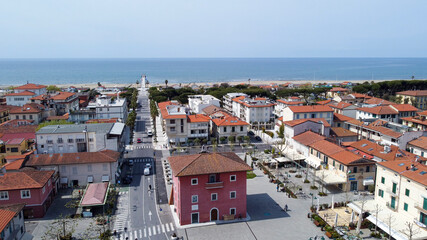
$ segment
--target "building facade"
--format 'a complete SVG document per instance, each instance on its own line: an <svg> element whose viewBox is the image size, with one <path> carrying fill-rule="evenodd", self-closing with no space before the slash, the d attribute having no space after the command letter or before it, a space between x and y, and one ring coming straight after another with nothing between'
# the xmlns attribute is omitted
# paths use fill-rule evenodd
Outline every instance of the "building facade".
<svg viewBox="0 0 427 240"><path fill-rule="evenodd" d="M198 114L202 113L202 110L207 107L211 105L213 105L219 107L220 107L220 100L210 95L189 95L188 98L188 104L192 112Z"/></svg>
<svg viewBox="0 0 427 240"><path fill-rule="evenodd" d="M403 104L405 103L410 104L420 109L426 110L427 108L427 90L415 90L411 91L407 91L397 92L396 95L396 99L400 99L400 103Z"/></svg>

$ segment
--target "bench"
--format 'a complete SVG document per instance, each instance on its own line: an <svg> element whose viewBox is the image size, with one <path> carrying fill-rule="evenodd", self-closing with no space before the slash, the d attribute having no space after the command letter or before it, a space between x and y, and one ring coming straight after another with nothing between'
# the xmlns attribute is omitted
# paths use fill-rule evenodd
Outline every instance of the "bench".
<svg viewBox="0 0 427 240"><path fill-rule="evenodd" d="M233 220L235 219L235 215L233 214L229 214L231 215L223 215L223 217L224 221Z"/></svg>

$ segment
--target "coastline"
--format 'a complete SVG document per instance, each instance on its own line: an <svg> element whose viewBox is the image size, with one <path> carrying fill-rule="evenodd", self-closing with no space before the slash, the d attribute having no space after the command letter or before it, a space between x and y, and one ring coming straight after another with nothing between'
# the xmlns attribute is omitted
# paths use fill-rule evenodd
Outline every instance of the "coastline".
<svg viewBox="0 0 427 240"><path fill-rule="evenodd" d="M338 84L344 82L349 82L358 84L366 82L366 81L371 82L396 81L394 80L390 80L345 80L341 81L333 80L251 80L250 83L251 85L258 86L274 84L283 84L287 83L300 84L305 84L309 83L314 84L324 83L331 84ZM219 82L210 82L188 83L183 83L182 86L191 86L195 85L200 86L212 86L215 84L227 83L232 86L242 84L248 84L248 81L235 81L229 82L221 81ZM70 86L74 86L80 88L95 88L99 85L96 83L82 83L80 84L57 84L55 85L61 88L65 88ZM103 86L108 87L140 87L140 84L132 83L102 83ZM12 84L10 85L0 85L0 88L4 89L10 87L19 86L22 84ZM150 84L150 87L156 86L156 87L166 85L163 83L156 83L154 84ZM167 85L172 86L178 85L180 83L174 83L172 82ZM409 81L411 79L402 79ZM423 79L415 79L418 80L425 80Z"/></svg>

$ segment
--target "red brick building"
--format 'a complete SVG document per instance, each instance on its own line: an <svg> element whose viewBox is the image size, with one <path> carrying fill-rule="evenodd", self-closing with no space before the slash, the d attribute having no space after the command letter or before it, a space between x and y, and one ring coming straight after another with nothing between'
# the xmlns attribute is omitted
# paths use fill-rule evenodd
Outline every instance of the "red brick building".
<svg viewBox="0 0 427 240"><path fill-rule="evenodd" d="M234 153L228 152L226 153L206 153L190 155L169 157L169 160L173 176L173 185L170 202L179 219L181 225L237 218L246 218L246 174L251 168Z"/></svg>
<svg viewBox="0 0 427 240"><path fill-rule="evenodd" d="M25 218L38 218L43 217L54 199L54 193L56 193L54 178L54 171L23 170L18 172L12 172L0 173L0 205L23 203L25 204L24 213Z"/></svg>

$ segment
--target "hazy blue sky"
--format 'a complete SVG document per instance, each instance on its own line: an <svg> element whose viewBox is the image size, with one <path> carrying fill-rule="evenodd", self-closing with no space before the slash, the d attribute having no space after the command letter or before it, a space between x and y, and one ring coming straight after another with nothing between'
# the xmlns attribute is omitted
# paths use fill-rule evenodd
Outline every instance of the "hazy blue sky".
<svg viewBox="0 0 427 240"><path fill-rule="evenodd" d="M51 0L15 1L3 1L0 5L0 58L103 57L307 57L427 57L427 25L427 1L381 0L209 0L80 0L65 1Z"/></svg>

